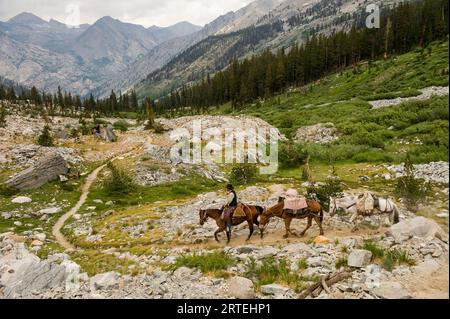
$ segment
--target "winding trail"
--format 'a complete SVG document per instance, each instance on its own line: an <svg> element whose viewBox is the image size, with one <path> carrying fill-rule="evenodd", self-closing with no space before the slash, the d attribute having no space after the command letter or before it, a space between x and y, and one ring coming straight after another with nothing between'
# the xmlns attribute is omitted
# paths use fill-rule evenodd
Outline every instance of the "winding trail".
<svg viewBox="0 0 450 319"><path fill-rule="evenodd" d="M52 229L52 233L58 243L62 246L67 250L76 250L75 246L69 242L61 232L61 230L67 220L71 217L78 212L81 207L86 201L91 186L96 179L99 173L108 164L103 164L90 173L86 179L86 181L82 188L82 192L80 197L76 205L71 208L68 212L61 216L55 224ZM126 157L132 153L136 148L124 154L118 155L109 161L113 162L120 157Z"/></svg>

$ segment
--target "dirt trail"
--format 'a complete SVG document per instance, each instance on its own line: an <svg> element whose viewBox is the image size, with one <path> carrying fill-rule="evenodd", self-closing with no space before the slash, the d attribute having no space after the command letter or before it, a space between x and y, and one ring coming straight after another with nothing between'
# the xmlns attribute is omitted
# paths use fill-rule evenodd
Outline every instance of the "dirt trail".
<svg viewBox="0 0 450 319"><path fill-rule="evenodd" d="M82 192L80 197L76 205L71 208L68 212L61 216L55 224L52 229L52 233L58 243L66 249L69 250L74 250L77 248L69 242L64 236L61 232L61 230L67 220L72 216L78 212L81 207L86 201L91 186L96 179L99 173L108 164L103 164L95 169L86 179L86 181L82 188ZM126 153L118 155L111 160L111 162L122 157L126 157L130 155L130 154L137 149L134 149Z"/></svg>

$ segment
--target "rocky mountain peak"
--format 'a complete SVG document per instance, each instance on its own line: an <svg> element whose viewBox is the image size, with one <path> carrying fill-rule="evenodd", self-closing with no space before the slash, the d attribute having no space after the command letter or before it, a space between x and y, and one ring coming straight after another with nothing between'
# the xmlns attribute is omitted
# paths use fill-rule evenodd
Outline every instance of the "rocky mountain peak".
<svg viewBox="0 0 450 319"><path fill-rule="evenodd" d="M8 23L27 24L44 24L48 23L46 21L31 13L27 12L24 12L19 14L8 20Z"/></svg>

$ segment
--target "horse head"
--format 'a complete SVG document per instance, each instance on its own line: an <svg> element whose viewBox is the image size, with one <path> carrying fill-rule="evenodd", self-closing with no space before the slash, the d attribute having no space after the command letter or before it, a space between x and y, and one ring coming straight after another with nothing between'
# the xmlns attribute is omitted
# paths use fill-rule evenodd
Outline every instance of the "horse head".
<svg viewBox="0 0 450 319"><path fill-rule="evenodd" d="M208 218L207 211L205 209L201 209L199 212L199 222L201 226L203 226L205 222L206 222Z"/></svg>
<svg viewBox="0 0 450 319"><path fill-rule="evenodd" d="M329 212L331 217L333 217L336 213L338 209L338 206L336 198L330 197L329 200Z"/></svg>
<svg viewBox="0 0 450 319"><path fill-rule="evenodd" d="M281 204L282 207L283 202L280 202L273 207L266 207L260 215L258 220L259 222L259 226L261 237L262 238L263 238L264 232L267 226L269 219L275 215L274 213L275 213L274 209L278 208Z"/></svg>

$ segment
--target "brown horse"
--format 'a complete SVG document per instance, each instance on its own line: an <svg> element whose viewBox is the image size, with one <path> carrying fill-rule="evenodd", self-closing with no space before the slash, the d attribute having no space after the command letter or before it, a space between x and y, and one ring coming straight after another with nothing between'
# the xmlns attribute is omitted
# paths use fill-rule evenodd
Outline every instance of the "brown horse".
<svg viewBox="0 0 450 319"><path fill-rule="evenodd" d="M270 208L266 208L261 215L259 222L259 226L261 235L261 238L263 238L264 231L270 218L273 217L278 217L284 219L285 223L285 227L286 233L283 238L288 238L290 232L293 236L298 236L290 230L290 226L293 219L301 219L308 218L307 227L301 232L300 236L304 236L306 232L312 225L313 218L318 225L320 230L320 235L324 234L322 226L323 216L323 209L319 202L310 200L307 200L308 207L304 209L303 214L294 215L287 210L284 209L284 198L280 197L278 203L274 206Z"/></svg>
<svg viewBox="0 0 450 319"><path fill-rule="evenodd" d="M250 232L247 241L250 239L254 231L253 224L259 225L258 219L262 212L263 212L263 208L259 206L254 206L242 204L239 204L244 212L245 216L232 217L232 222L233 226L241 225L244 221L248 223ZM222 217L223 208L221 209L203 209L199 211L199 215L200 219L199 223L202 225L210 218L215 219L216 223L219 228L215 231L214 236L216 241L219 242L218 234L222 232L226 231L227 237L227 243L229 243L231 239L231 232L227 231L227 227L226 222L222 220L221 215Z"/></svg>

